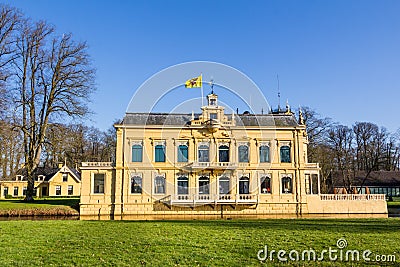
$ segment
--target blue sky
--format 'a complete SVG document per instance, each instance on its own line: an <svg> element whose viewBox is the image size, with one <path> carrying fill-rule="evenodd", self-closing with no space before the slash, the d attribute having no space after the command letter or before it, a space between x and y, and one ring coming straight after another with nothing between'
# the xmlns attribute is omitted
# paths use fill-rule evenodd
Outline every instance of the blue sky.
<svg viewBox="0 0 400 267"><path fill-rule="evenodd" d="M292 108L301 105L313 107L319 113L343 124L350 125L356 121L369 121L385 127L392 133L400 127L400 121L397 108L400 98L400 1L337 0L333 1L93 1L72 0L66 1L15 0L2 1L18 8L34 20L43 19L55 25L59 33L72 32L76 39L87 41L94 65L97 70L97 92L93 97L91 107L96 114L92 117L92 124L104 130L111 126L114 120L122 118L135 90L152 75L172 65L192 61L213 61L229 65L248 75L261 89L271 106L277 106L277 73L280 80L281 103L285 103L287 98ZM175 90L178 99L181 94Z"/></svg>

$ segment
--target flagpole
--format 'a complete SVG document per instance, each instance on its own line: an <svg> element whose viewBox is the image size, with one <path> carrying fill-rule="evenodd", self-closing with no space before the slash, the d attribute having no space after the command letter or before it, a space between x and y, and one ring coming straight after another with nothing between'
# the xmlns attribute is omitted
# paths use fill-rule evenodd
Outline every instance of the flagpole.
<svg viewBox="0 0 400 267"><path fill-rule="evenodd" d="M202 106L204 106L204 102L203 89L202 72L200 76L201 80L201 94Z"/></svg>

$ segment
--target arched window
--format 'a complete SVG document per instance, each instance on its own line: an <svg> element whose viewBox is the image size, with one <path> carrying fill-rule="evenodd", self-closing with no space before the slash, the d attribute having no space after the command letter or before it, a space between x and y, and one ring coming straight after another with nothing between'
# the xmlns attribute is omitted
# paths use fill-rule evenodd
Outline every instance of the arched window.
<svg viewBox="0 0 400 267"><path fill-rule="evenodd" d="M225 145L221 145L220 147L219 145L219 162L229 162L229 147Z"/></svg>
<svg viewBox="0 0 400 267"><path fill-rule="evenodd" d="M177 161L180 162L188 162L188 146L186 145L179 145L178 148L178 157Z"/></svg>
<svg viewBox="0 0 400 267"><path fill-rule="evenodd" d="M155 162L165 162L165 146L163 145L156 145L155 148Z"/></svg>
<svg viewBox="0 0 400 267"><path fill-rule="evenodd" d="M292 178L290 177L286 176L282 178L282 193L292 193Z"/></svg>
<svg viewBox="0 0 400 267"><path fill-rule="evenodd" d="M230 190L230 179L228 177L224 176L223 175L220 179L219 177L219 194L229 194Z"/></svg>
<svg viewBox="0 0 400 267"><path fill-rule="evenodd" d="M271 193L271 181L270 177L266 176L264 176L260 178L260 193L266 194Z"/></svg>
<svg viewBox="0 0 400 267"><path fill-rule="evenodd" d="M137 194L141 194L142 192L142 177L138 176L135 176L131 177L131 193Z"/></svg>
<svg viewBox="0 0 400 267"><path fill-rule="evenodd" d="M239 180L239 194L249 194L249 178L247 177L241 177Z"/></svg>
<svg viewBox="0 0 400 267"><path fill-rule="evenodd" d="M270 150L269 146L265 145L261 145L263 146L260 146L259 150L260 154L260 162L270 162Z"/></svg>
<svg viewBox="0 0 400 267"><path fill-rule="evenodd" d="M198 161L201 162L209 162L209 146L207 145L200 145L198 148Z"/></svg>
<svg viewBox="0 0 400 267"><path fill-rule="evenodd" d="M163 176L156 176L154 180L154 189L155 189L154 193L157 194L165 194L165 177Z"/></svg>
<svg viewBox="0 0 400 267"><path fill-rule="evenodd" d="M240 145L238 148L239 163L240 162L249 162L249 149L247 145Z"/></svg>
<svg viewBox="0 0 400 267"><path fill-rule="evenodd" d="M142 145L133 145L132 148L132 162L142 162Z"/></svg>
<svg viewBox="0 0 400 267"><path fill-rule="evenodd" d="M178 190L177 190L179 195L185 195L189 194L189 188L188 177L184 176L179 176L177 180Z"/></svg>
<svg viewBox="0 0 400 267"><path fill-rule="evenodd" d="M205 176L201 176L199 179L199 194L209 194L210 184L209 178Z"/></svg>
<svg viewBox="0 0 400 267"><path fill-rule="evenodd" d="M284 163L289 163L291 162L290 153L290 147L288 146L282 146L280 149L280 154L281 162Z"/></svg>

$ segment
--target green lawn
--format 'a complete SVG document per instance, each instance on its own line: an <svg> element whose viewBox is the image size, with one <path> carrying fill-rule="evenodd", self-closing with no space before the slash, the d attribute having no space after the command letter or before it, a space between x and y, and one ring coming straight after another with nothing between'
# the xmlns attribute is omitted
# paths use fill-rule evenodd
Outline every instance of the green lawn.
<svg viewBox="0 0 400 267"><path fill-rule="evenodd" d="M0 200L0 216L8 216L31 215L74 215L72 214L78 215L79 205L79 198L49 198L47 199L37 199L31 203L27 203L20 199L12 199Z"/></svg>
<svg viewBox="0 0 400 267"><path fill-rule="evenodd" d="M348 245L345 249L363 251L368 249L372 251L370 258L374 259L375 255L399 255L397 262L385 266L400 266L400 255L396 254L400 251L400 219L342 219L338 220L324 219L282 219L275 220L166 221L0 221L0 261L2 266L155 266L383 266L379 263L328 261L328 255L323 262L310 262L304 261L279 264L275 252L275 261L260 262L257 258L257 252L268 244L269 250L296 250L300 252L311 248L319 252L330 247L337 250L336 241L340 238L346 238Z"/></svg>

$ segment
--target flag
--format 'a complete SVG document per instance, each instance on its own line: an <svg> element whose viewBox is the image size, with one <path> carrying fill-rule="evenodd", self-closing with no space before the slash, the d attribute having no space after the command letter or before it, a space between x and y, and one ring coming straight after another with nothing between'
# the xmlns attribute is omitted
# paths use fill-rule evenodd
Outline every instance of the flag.
<svg viewBox="0 0 400 267"><path fill-rule="evenodd" d="M202 87L202 75L199 76L186 81L185 83L185 87L188 88L198 88Z"/></svg>

